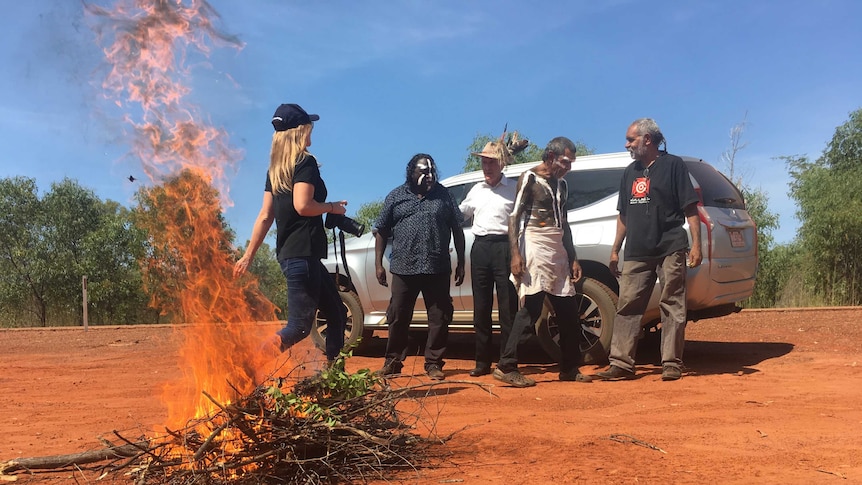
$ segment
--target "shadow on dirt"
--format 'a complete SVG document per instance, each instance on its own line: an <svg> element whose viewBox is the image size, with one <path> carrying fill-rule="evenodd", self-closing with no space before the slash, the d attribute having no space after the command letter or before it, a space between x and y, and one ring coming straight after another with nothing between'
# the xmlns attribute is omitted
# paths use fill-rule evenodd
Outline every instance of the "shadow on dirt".
<svg viewBox="0 0 862 485"><path fill-rule="evenodd" d="M685 341L684 363L687 372L700 375L723 374L752 374L760 371L752 367L767 360L781 357L790 353L794 348L794 344L779 342L728 342L706 341ZM651 364L657 366L657 373L661 373L661 359L658 341L654 342L642 342L638 350L637 364Z"/></svg>
<svg viewBox="0 0 862 485"><path fill-rule="evenodd" d="M752 367L764 361L789 354L794 348L794 344L779 342L728 342L706 341L686 341L684 359L687 372L701 375L716 374L748 374L759 372ZM519 349L519 359L522 365L532 366L535 371L556 371L556 362L545 353L535 338L524 341ZM473 334L468 332L451 332L445 359L472 361L475 357L475 346ZM659 348L659 338L644 338L640 343L637 358L637 366L652 365L657 366L656 372L661 373L661 360ZM386 345L385 331L364 343L361 349L354 354L368 357L380 357L382 362ZM424 351L425 332L411 332L408 355L422 355ZM499 350L499 334L494 334L494 348ZM498 356L494 354L495 363Z"/></svg>

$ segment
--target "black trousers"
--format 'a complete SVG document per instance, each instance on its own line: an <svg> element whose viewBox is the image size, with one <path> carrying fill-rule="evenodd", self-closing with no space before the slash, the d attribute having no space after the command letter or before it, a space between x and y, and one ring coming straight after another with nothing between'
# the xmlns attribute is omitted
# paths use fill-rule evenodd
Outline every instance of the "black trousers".
<svg viewBox="0 0 862 485"><path fill-rule="evenodd" d="M474 308L473 320L476 349L475 358L477 367L490 367L494 357L494 351L492 341L492 316L494 292L496 287L499 321L501 328L500 355L511 333L513 320L517 307L517 297L515 289L509 278L511 261L508 235L476 236L471 251L471 277Z"/></svg>
<svg viewBox="0 0 862 485"><path fill-rule="evenodd" d="M409 329L418 295L422 293L428 316L428 333L425 351L425 368L433 364L444 366L443 357L447 345L449 324L452 320L454 308L449 290L451 273L427 275L402 275L392 274L390 303L387 312L389 331L386 352L386 363L395 362L403 362L407 357Z"/></svg>
<svg viewBox="0 0 862 485"><path fill-rule="evenodd" d="M534 324L540 318L545 298L549 299L554 310L559 331L559 344L561 349L560 372L569 372L576 371L582 363L580 348L582 337L579 322L579 310L575 296L564 297L551 295L544 292L525 296L524 306L517 313L514 319L511 333L502 352L498 366L502 372L510 372L517 369L518 363L518 357L517 352L520 339L514 336L523 334L524 330Z"/></svg>

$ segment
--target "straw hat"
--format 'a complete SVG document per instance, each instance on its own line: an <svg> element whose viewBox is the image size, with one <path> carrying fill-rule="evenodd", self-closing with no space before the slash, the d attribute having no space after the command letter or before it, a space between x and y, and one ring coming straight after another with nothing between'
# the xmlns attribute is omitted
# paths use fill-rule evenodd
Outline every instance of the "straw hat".
<svg viewBox="0 0 862 485"><path fill-rule="evenodd" d="M486 144L481 152L472 152L473 155L485 158L500 160L505 164L507 164L511 162L513 158L508 148L504 143L497 141L491 141Z"/></svg>

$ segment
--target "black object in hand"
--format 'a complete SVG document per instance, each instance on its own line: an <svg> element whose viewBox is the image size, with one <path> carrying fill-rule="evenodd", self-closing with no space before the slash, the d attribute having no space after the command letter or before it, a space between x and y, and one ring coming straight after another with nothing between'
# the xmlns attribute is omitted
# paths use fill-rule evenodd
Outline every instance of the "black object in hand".
<svg viewBox="0 0 862 485"><path fill-rule="evenodd" d="M337 228L356 237L360 237L364 233L365 229L364 225L342 214L336 214L328 213L325 219L325 228L330 229Z"/></svg>

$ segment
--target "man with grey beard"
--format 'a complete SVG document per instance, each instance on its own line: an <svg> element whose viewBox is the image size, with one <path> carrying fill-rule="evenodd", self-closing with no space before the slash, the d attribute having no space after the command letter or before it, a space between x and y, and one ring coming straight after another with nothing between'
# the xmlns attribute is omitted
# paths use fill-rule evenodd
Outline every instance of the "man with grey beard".
<svg viewBox="0 0 862 485"><path fill-rule="evenodd" d="M619 252L625 239L626 243L620 282L620 293L611 346L609 369L596 375L603 380L621 380L635 378L635 359L642 318L658 276L661 293L661 331L662 381L672 381L682 378L684 335L687 319L686 294L686 267L697 267L702 261L699 217L697 205L699 199L692 185L687 168L682 159L658 148L666 139L653 119L644 118L633 121L626 133L626 148L634 161L624 171L619 192L617 229L609 264L610 271L619 276ZM682 225L687 221L690 227L692 246L688 249L688 238Z"/></svg>

